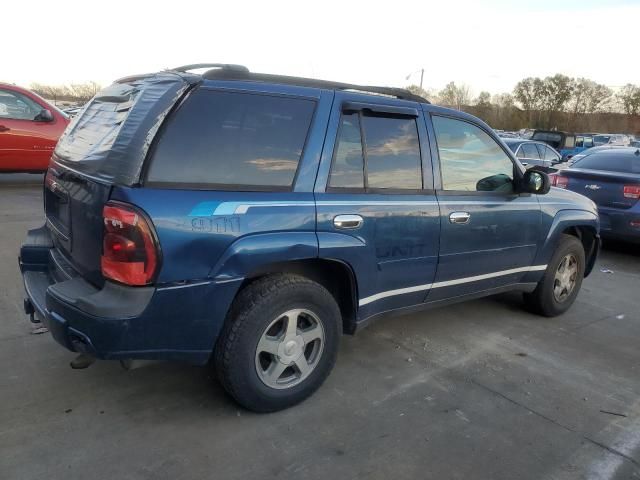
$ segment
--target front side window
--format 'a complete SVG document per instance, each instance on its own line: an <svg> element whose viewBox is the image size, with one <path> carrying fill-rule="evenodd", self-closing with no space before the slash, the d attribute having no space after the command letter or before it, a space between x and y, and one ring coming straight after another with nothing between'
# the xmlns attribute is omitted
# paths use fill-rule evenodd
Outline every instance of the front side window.
<svg viewBox="0 0 640 480"><path fill-rule="evenodd" d="M194 92L169 121L166 129L156 147L147 178L148 182L188 184L199 184L226 187L237 187L245 190L280 188L289 189L292 185L303 150L316 103L311 100L258 94L223 92L203 89Z"/></svg>
<svg viewBox="0 0 640 480"><path fill-rule="evenodd" d="M329 180L329 188L365 188L369 190L417 190L422 189L421 161L419 140L415 118L407 118L364 115L360 113L346 113L342 115L340 130ZM360 135L364 131L364 140Z"/></svg>
<svg viewBox="0 0 640 480"><path fill-rule="evenodd" d="M498 144L483 130L465 121L433 115L432 119L440 158L440 166L444 190L473 192L482 191L509 193L513 192L514 165L511 160Z"/></svg>
<svg viewBox="0 0 640 480"><path fill-rule="evenodd" d="M0 118L19 120L33 120L40 114L42 107L29 98L19 93L7 90L0 89Z"/></svg>

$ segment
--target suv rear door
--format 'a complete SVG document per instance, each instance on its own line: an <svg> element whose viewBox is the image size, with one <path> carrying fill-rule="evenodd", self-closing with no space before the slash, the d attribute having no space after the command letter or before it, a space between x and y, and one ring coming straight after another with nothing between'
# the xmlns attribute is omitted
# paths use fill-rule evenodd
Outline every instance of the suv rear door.
<svg viewBox="0 0 640 480"><path fill-rule="evenodd" d="M520 175L519 168L487 128L469 118L456 118L433 107L424 106L425 110L432 113L428 117L428 125L433 132L439 160L435 183L441 214L440 255L436 278L427 300L439 300L501 287L519 282L529 269L544 269L540 266L532 266L540 233L541 211L536 195L514 193L514 175Z"/></svg>
<svg viewBox="0 0 640 480"><path fill-rule="evenodd" d="M320 257L344 261L352 267L357 277L360 318L385 310L421 303L434 278L438 252L439 210L433 190L431 159L426 130L419 104L395 99L375 98L354 93L336 92L315 190Z"/></svg>
<svg viewBox="0 0 640 480"><path fill-rule="evenodd" d="M131 78L119 81L100 92L73 121L58 142L45 182L45 203L46 221L56 247L52 254L63 270L79 273L94 285L101 286L104 281L101 272L101 261L103 234L102 208L110 197L114 185L133 185L139 181L140 172L150 143L164 117L189 86L184 77L170 72L155 75Z"/></svg>

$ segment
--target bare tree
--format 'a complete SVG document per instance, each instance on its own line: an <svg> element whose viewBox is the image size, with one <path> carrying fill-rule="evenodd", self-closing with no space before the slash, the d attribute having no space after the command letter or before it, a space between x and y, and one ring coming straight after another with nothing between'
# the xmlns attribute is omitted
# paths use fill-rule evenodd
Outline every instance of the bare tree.
<svg viewBox="0 0 640 480"><path fill-rule="evenodd" d="M82 84L60 85L48 85L36 83L31 84L30 89L40 95L46 98L54 101L54 104L60 101L72 101L85 102L92 98L102 88L99 84L93 81Z"/></svg>
<svg viewBox="0 0 640 480"><path fill-rule="evenodd" d="M441 104L456 108L456 109L461 110L463 106L471 104L470 90L468 86L464 84L458 86L452 81L445 86L444 89L439 92L438 96Z"/></svg>
<svg viewBox="0 0 640 480"><path fill-rule="evenodd" d="M638 115L640 112L640 87L632 84L627 84L620 90L616 96L621 105L624 112L629 115Z"/></svg>

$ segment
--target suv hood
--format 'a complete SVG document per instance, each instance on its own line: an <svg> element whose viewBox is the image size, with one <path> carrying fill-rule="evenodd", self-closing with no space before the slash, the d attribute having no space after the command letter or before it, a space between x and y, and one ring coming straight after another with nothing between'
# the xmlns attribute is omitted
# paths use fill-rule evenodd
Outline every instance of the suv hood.
<svg viewBox="0 0 640 480"><path fill-rule="evenodd" d="M597 205L590 199L573 191L551 186L550 192L539 199L541 203L557 202L560 210L566 210L571 209L588 211L597 215L598 213Z"/></svg>

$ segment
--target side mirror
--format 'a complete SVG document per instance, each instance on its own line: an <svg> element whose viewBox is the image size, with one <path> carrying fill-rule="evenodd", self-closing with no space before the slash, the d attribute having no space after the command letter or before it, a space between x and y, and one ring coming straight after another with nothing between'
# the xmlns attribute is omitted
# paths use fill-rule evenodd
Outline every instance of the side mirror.
<svg viewBox="0 0 640 480"><path fill-rule="evenodd" d="M34 121L43 122L52 122L54 119L53 115L50 110L46 109L42 109L38 115L34 118Z"/></svg>
<svg viewBox="0 0 640 480"><path fill-rule="evenodd" d="M530 169L525 172L521 184L521 191L524 193L530 193L542 195L549 192L551 184L550 179L547 173L538 170L534 168L535 169Z"/></svg>

